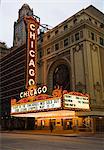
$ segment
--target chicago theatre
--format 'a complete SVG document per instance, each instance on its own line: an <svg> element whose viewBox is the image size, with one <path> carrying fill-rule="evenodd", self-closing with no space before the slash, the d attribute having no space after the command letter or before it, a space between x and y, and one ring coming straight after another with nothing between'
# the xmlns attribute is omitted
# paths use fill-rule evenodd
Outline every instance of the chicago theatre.
<svg viewBox="0 0 104 150"><path fill-rule="evenodd" d="M0 114L1 127L4 129L10 128L13 129L49 129L52 124L55 130L72 130L97 131L104 131L104 61L104 14L92 5L86 8L81 10L61 23L56 26L52 28L48 28L48 26L42 26L41 19L33 14L33 10L25 3L21 8L18 13L18 20L14 24L14 29L13 46L8 50L8 54L4 56L0 59L1 71L0 81L1 87L0 92L1 116Z"/></svg>

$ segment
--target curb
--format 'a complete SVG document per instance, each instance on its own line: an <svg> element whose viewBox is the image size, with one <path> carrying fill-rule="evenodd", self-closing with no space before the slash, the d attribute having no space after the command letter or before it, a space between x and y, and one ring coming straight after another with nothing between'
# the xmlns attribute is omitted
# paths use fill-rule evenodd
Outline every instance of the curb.
<svg viewBox="0 0 104 150"><path fill-rule="evenodd" d="M85 138L90 137L95 138L93 137L98 138L104 138L104 134L103 133L101 134L85 133L81 134L83 133L75 133L63 134L59 133L61 134L55 133L50 133L52 132L46 133L42 133L38 132L40 133L33 132L29 132L21 131L22 132L18 131L1 131L1 133L15 134L22 134L35 135L39 135L52 136L57 136L70 137L87 137Z"/></svg>
<svg viewBox="0 0 104 150"><path fill-rule="evenodd" d="M26 132L22 132L10 131L12 132L8 131L1 131L1 133L5 133L14 134L12 133L17 134L22 134L35 135L39 135L52 136L57 136L70 137L78 137L80 135L76 134L64 134L50 133L38 133Z"/></svg>

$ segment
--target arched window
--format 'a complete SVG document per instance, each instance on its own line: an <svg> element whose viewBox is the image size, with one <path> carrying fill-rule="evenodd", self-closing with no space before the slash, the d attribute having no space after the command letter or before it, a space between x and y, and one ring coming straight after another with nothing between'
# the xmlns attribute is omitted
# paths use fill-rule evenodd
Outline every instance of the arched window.
<svg viewBox="0 0 104 150"><path fill-rule="evenodd" d="M68 67L64 64L60 64L62 65L57 66L54 71L53 76L53 88L57 85L64 87L63 88L63 89L70 90L70 77L69 79L70 75L69 77L69 71Z"/></svg>

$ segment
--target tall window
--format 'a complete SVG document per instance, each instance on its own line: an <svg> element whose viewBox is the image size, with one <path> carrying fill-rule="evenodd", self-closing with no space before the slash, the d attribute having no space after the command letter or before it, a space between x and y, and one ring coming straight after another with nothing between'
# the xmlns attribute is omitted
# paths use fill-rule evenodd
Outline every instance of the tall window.
<svg viewBox="0 0 104 150"><path fill-rule="evenodd" d="M95 39L94 35L95 34L91 32L91 39L94 40Z"/></svg>
<svg viewBox="0 0 104 150"><path fill-rule="evenodd" d="M51 50L49 47L47 50L47 54L50 54Z"/></svg>
<svg viewBox="0 0 104 150"><path fill-rule="evenodd" d="M68 25L65 25L64 28L64 30L67 30L68 29Z"/></svg>
<svg viewBox="0 0 104 150"><path fill-rule="evenodd" d="M55 51L58 50L59 50L59 43L56 43L55 46Z"/></svg>
<svg viewBox="0 0 104 150"><path fill-rule="evenodd" d="M100 37L100 43L103 47L104 45L104 39Z"/></svg>
<svg viewBox="0 0 104 150"><path fill-rule="evenodd" d="M43 57L42 56L42 51L40 51L39 54L39 58Z"/></svg>
<svg viewBox="0 0 104 150"><path fill-rule="evenodd" d="M79 32L75 34L75 39L76 41L79 40Z"/></svg>
<svg viewBox="0 0 104 150"><path fill-rule="evenodd" d="M71 39L72 44L74 41L74 36L72 34Z"/></svg>
<svg viewBox="0 0 104 150"><path fill-rule="evenodd" d="M68 39L67 37L64 41L64 46L68 46Z"/></svg>
<svg viewBox="0 0 104 150"><path fill-rule="evenodd" d="M81 29L80 34L80 38L83 38L83 31Z"/></svg>
<svg viewBox="0 0 104 150"><path fill-rule="evenodd" d="M48 40L50 37L50 33L47 37Z"/></svg>
<svg viewBox="0 0 104 150"><path fill-rule="evenodd" d="M56 30L55 33L55 35L58 34L58 30Z"/></svg>

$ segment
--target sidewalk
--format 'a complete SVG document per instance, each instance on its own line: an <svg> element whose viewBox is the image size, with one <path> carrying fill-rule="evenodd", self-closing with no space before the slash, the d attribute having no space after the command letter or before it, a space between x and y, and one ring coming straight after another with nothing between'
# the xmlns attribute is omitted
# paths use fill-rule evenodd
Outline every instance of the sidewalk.
<svg viewBox="0 0 104 150"><path fill-rule="evenodd" d="M49 130L13 130L9 131L11 130L7 130L5 131L1 131L1 133L11 133L24 134L38 135L46 135L59 136L72 136L73 137L78 136L78 133L72 132L74 131L66 131L68 130L64 131L58 130L53 130L52 132Z"/></svg>
<svg viewBox="0 0 104 150"><path fill-rule="evenodd" d="M104 138L104 132L102 133L98 133L84 132L80 132L78 131L76 132L68 130L53 130L52 132L49 130L11 130L13 131L8 130L6 131L1 131L1 133L9 133L24 134L39 135L47 135L56 136L71 137L93 137L100 138Z"/></svg>

